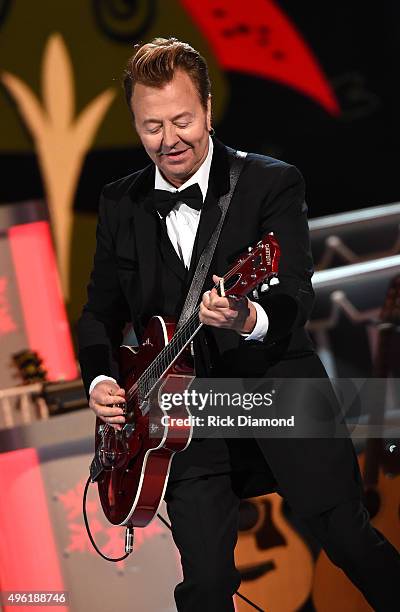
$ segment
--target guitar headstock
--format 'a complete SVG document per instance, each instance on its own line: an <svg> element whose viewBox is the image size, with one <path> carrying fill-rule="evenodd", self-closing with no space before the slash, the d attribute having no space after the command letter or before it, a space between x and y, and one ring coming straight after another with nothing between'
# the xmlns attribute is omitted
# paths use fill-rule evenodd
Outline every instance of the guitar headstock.
<svg viewBox="0 0 400 612"><path fill-rule="evenodd" d="M278 243L272 232L266 235L253 247L249 247L248 252L240 256L235 262L233 266L223 278L223 291L225 296L242 296L246 295L261 284L271 285L279 283L277 276L278 272L280 253L280 248Z"/></svg>

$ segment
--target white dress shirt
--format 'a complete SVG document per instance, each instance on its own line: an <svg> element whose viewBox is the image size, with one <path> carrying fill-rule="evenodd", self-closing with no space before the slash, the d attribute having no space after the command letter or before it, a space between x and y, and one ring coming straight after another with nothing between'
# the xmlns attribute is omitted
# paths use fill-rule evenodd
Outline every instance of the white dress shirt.
<svg viewBox="0 0 400 612"><path fill-rule="evenodd" d="M183 202L178 202L166 217L166 225L168 236L178 255L183 261L186 267L189 268L195 239L202 210L196 210L190 207ZM210 137L207 156L198 170L178 189L166 180L156 165L155 172L155 183L154 188L174 192L179 192L198 182L204 201L207 194L213 150L213 143ZM252 332L248 334L241 334L247 340L253 340L262 341L268 330L269 323L267 314L260 304L252 302L256 310L257 317L255 326ZM116 382L114 378L100 374L92 382L89 389L89 395L97 383L103 380L111 380Z"/></svg>
<svg viewBox="0 0 400 612"><path fill-rule="evenodd" d="M178 255L183 261L186 267L189 268L196 234L201 214L201 210L195 210L183 202L178 202L176 205L166 217L166 225L168 235ZM173 193L179 192L197 183L200 188L204 202L208 188L209 176L213 151L213 143L210 137L207 157L195 174L186 181L182 186L177 189L163 177L157 166L155 172L155 189L165 190Z"/></svg>

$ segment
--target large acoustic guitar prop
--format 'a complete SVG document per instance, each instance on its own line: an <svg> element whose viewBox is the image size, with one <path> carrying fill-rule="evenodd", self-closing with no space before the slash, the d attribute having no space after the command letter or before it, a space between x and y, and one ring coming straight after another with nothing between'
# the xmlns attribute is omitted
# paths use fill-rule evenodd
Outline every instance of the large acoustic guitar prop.
<svg viewBox="0 0 400 612"><path fill-rule="evenodd" d="M370 515L372 525L384 534L396 548L400 551L400 480L399 473L400 464L398 452L386 457L383 436L379 438L369 438L366 443L366 450L359 458L360 469L363 476L365 495L365 503ZM313 592L313 601L318 612L358 612L374 612L361 593L351 582L342 571L329 560L326 554L322 551L316 565ZM400 349L400 275L394 278L389 287L381 313L378 328L379 336L374 368L374 377L382 379L387 378L390 373L398 378L400 373L399 359ZM384 408L384 397L382 393L371 408L369 423L383 430Z"/></svg>
<svg viewBox="0 0 400 612"><path fill-rule="evenodd" d="M241 501L238 541L235 550L235 563L241 575L242 580L240 590L243 595L252 600L269 612L293 612L300 609L310 595L312 584L314 564L310 550L283 514L283 499L276 492L256 498ZM236 606L238 612L248 612L249 608L243 600L237 599Z"/></svg>

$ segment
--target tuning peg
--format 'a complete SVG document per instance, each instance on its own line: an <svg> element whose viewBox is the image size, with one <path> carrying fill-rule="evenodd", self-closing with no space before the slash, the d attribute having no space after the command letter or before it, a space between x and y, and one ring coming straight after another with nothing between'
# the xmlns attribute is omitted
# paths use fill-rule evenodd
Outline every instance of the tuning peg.
<svg viewBox="0 0 400 612"><path fill-rule="evenodd" d="M269 282L270 286L276 285L279 284L279 279L276 277L272 277Z"/></svg>
<svg viewBox="0 0 400 612"><path fill-rule="evenodd" d="M249 245L248 250L249 253L252 252L253 248L250 246Z"/></svg>

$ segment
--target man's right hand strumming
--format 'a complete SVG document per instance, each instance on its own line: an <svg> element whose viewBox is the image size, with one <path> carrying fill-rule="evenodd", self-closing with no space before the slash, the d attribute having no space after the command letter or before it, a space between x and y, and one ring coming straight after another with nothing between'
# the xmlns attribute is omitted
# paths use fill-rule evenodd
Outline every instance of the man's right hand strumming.
<svg viewBox="0 0 400 612"><path fill-rule="evenodd" d="M125 398L125 390L112 381L106 380L96 384L90 395L89 402L89 406L99 418L116 429L120 430L125 422L124 414L126 405Z"/></svg>

